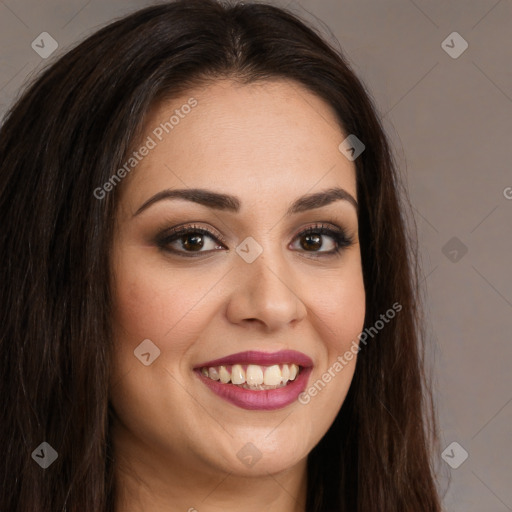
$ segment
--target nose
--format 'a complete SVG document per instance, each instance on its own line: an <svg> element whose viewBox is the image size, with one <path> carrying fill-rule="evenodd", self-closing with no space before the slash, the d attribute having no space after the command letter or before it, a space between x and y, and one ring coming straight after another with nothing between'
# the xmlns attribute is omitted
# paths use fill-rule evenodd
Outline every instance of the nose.
<svg viewBox="0 0 512 512"><path fill-rule="evenodd" d="M307 312L306 307L300 297L299 282L282 255L276 254L271 255L269 250L265 250L251 264L240 259L235 263L238 267L234 273L234 278L236 282L235 289L229 297L229 302L227 308L227 315L230 322L237 324L258 323L265 326L267 330L275 330L292 323L296 323L305 317Z"/></svg>

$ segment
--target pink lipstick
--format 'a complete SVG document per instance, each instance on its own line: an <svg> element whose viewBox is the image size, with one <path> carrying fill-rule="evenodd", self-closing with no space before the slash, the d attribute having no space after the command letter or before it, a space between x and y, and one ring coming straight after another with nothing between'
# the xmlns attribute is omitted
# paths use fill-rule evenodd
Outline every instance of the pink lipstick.
<svg viewBox="0 0 512 512"><path fill-rule="evenodd" d="M294 402L306 387L309 376L312 370L313 362L311 358L300 352L288 350L273 353L254 351L243 352L199 364L194 367L194 372L207 387L218 396L239 407L249 410L273 410L285 407Z"/></svg>

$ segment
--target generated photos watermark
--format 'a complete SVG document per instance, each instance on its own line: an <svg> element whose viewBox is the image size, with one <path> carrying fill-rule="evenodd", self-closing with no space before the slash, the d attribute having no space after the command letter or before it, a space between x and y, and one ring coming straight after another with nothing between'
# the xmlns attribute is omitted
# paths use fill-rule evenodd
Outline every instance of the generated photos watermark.
<svg viewBox="0 0 512 512"><path fill-rule="evenodd" d="M298 400L301 404L305 405L310 402L312 397L316 396L320 391L324 389L327 384L341 372L358 353L362 349L361 344L366 345L368 336L374 337L381 330L396 316L396 314L402 310L402 305L396 301L385 313L380 315L380 319L375 322L373 326L365 328L359 335L359 343L355 340L353 340L350 347L343 355L339 355L334 363L323 373L321 377L306 390L298 396Z"/></svg>
<svg viewBox="0 0 512 512"><path fill-rule="evenodd" d="M171 115L169 120L163 122L155 128L138 150L133 152L123 165L115 172L103 186L96 188L93 193L97 200L101 200L119 184L150 152L153 149L164 139L165 135L170 133L192 110L198 103L196 99L192 97L178 109L175 109L175 114Z"/></svg>

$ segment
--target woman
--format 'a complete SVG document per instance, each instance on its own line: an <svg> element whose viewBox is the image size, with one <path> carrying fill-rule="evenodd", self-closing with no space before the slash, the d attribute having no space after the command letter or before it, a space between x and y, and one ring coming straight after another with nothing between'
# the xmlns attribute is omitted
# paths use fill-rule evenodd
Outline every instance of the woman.
<svg viewBox="0 0 512 512"><path fill-rule="evenodd" d="M1 421L3 447L1 511L215 511L220 510L325 511L440 511L431 457L437 431L425 380L415 252L407 236L399 192L400 184L387 141L368 94L341 56L293 14L264 4L222 5L212 0L186 0L146 8L106 26L59 59L34 82L8 113L0 133L2 244L1 333L2 393L10 401Z"/></svg>

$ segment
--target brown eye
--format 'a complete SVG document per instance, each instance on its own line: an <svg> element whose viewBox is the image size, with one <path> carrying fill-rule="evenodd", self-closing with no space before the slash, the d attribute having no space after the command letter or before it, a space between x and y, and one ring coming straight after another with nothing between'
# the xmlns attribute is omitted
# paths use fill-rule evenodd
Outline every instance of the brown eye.
<svg viewBox="0 0 512 512"><path fill-rule="evenodd" d="M167 232L157 240L158 246L164 250L186 256L195 256L218 249L224 249L226 248L218 243L218 236L212 232L204 228L190 226Z"/></svg>
<svg viewBox="0 0 512 512"><path fill-rule="evenodd" d="M353 242L351 238L347 236L343 230L333 229L327 227L323 225L310 227L297 235L301 248L307 252L318 253L318 257L338 255L342 248L350 246ZM326 245L324 239L327 235L332 241L328 245L332 248L325 250L320 250Z"/></svg>
<svg viewBox="0 0 512 512"><path fill-rule="evenodd" d="M205 236L203 234L193 233L188 234L181 236L182 245L185 249L189 250L196 251L200 250L204 245L202 238Z"/></svg>
<svg viewBox="0 0 512 512"><path fill-rule="evenodd" d="M221 249L227 248L218 241L223 237L205 228L194 226L187 226L167 231L158 238L157 245L163 250L187 257L193 257ZM317 225L300 232L296 237L302 251L310 253L312 257L326 257L338 255L342 248L350 246L353 242L352 238L348 237L342 229L334 229L321 225ZM326 239L331 241L326 244Z"/></svg>
<svg viewBox="0 0 512 512"><path fill-rule="evenodd" d="M308 235L303 235L301 241L304 241L301 245L304 249L310 249L316 251L322 247L323 245L322 235L314 234L306 234Z"/></svg>

